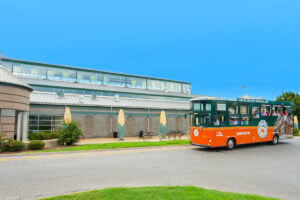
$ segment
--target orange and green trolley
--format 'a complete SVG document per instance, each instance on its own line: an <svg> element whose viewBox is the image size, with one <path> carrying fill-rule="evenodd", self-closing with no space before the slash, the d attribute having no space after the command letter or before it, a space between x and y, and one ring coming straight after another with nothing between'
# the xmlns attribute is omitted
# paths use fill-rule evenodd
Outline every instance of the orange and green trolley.
<svg viewBox="0 0 300 200"><path fill-rule="evenodd" d="M288 139L293 138L293 103L280 101L270 101L262 99L245 99L229 100L218 98L196 98L191 100L191 125L190 132L191 144L194 145L214 148L217 147L227 147L228 149L232 149L238 145L263 142L269 142L276 145L280 139Z"/></svg>

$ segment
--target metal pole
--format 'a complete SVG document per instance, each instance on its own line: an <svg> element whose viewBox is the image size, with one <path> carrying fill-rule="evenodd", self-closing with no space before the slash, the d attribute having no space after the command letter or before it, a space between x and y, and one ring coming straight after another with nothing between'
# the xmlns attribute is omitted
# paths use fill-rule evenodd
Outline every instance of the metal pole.
<svg viewBox="0 0 300 200"><path fill-rule="evenodd" d="M150 131L150 127L149 122L150 124L149 119L150 121L149 116L149 107L148 105L148 110L147 114L148 120L148 133Z"/></svg>
<svg viewBox="0 0 300 200"><path fill-rule="evenodd" d="M111 118L110 122L110 126L111 134L113 134L112 127L112 107L111 105L111 109L110 118Z"/></svg>
<svg viewBox="0 0 300 200"><path fill-rule="evenodd" d="M180 110L178 110L178 114L179 124L179 131L181 131L181 121L180 114Z"/></svg>

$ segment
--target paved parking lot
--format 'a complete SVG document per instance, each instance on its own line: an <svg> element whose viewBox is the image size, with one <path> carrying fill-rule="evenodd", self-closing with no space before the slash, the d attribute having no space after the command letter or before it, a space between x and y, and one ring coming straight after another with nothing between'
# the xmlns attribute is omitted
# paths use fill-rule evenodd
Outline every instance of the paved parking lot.
<svg viewBox="0 0 300 200"><path fill-rule="evenodd" d="M232 151L221 149L209 149L187 146L177 146L116 150L99 152L69 153L45 155L0 157L0 199L32 199L54 195L108 187L129 186L180 185L192 185L221 190L262 195L287 199L299 199L300 193L299 187L300 179L300 137L292 140L286 140L275 146L266 144L250 145L240 147Z"/></svg>

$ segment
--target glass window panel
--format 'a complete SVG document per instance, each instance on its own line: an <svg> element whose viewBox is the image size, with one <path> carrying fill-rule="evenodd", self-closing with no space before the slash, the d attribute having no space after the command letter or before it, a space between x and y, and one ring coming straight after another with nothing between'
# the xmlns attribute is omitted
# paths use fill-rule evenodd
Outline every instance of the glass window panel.
<svg viewBox="0 0 300 200"><path fill-rule="evenodd" d="M40 125L38 128L39 128L39 131L51 131L51 125L43 126Z"/></svg>
<svg viewBox="0 0 300 200"><path fill-rule="evenodd" d="M38 70L39 68L38 73L38 77L42 79L46 79L47 77L47 68L42 66L38 66Z"/></svg>
<svg viewBox="0 0 300 200"><path fill-rule="evenodd" d="M211 123L211 115L210 114L206 114L205 116L204 114L204 120L203 118L204 122L204 125L209 126Z"/></svg>
<svg viewBox="0 0 300 200"><path fill-rule="evenodd" d="M255 119L259 118L259 107L252 107L252 118Z"/></svg>
<svg viewBox="0 0 300 200"><path fill-rule="evenodd" d="M136 88L140 88L145 89L146 87L146 79L133 77L127 77L127 84L126 82L127 87Z"/></svg>
<svg viewBox="0 0 300 200"><path fill-rule="evenodd" d="M28 66L28 67L30 71L28 74L30 77L38 78L39 76L39 67L38 66L22 65L22 68L24 68L24 66Z"/></svg>
<svg viewBox="0 0 300 200"><path fill-rule="evenodd" d="M229 107L228 108L229 114L238 114L238 104L236 103L229 103Z"/></svg>
<svg viewBox="0 0 300 200"><path fill-rule="evenodd" d="M62 80L63 74L64 72L63 71L58 69L54 69L54 77L58 80Z"/></svg>
<svg viewBox="0 0 300 200"><path fill-rule="evenodd" d="M135 98L135 94L123 93L118 94L121 96L119 97L133 98Z"/></svg>
<svg viewBox="0 0 300 200"><path fill-rule="evenodd" d="M212 104L208 103L206 105L205 111L209 112L210 110L211 112L211 105Z"/></svg>
<svg viewBox="0 0 300 200"><path fill-rule="evenodd" d="M214 125L215 126L224 126L225 124L225 116L214 116L214 123L213 121Z"/></svg>
<svg viewBox="0 0 300 200"><path fill-rule="evenodd" d="M281 106L277 105L273 105L272 108L272 116L280 116L281 108Z"/></svg>
<svg viewBox="0 0 300 200"><path fill-rule="evenodd" d="M42 89L42 91L49 92L54 92L54 88L48 87L41 87Z"/></svg>
<svg viewBox="0 0 300 200"><path fill-rule="evenodd" d="M83 94L83 90L74 90L74 93L77 94Z"/></svg>
<svg viewBox="0 0 300 200"><path fill-rule="evenodd" d="M249 125L249 117L247 116L245 116L241 118L241 125Z"/></svg>
<svg viewBox="0 0 300 200"><path fill-rule="evenodd" d="M103 77L103 84L105 85L114 86L125 87L126 83L125 82L125 78L124 76L114 75L108 74L104 74Z"/></svg>
<svg viewBox="0 0 300 200"><path fill-rule="evenodd" d="M118 93L112 92L111 92L103 91L102 94L104 96L114 96Z"/></svg>
<svg viewBox="0 0 300 200"><path fill-rule="evenodd" d="M101 84L103 84L103 74L97 73L96 78L96 83Z"/></svg>
<svg viewBox="0 0 300 200"><path fill-rule="evenodd" d="M233 126L235 126L240 125L240 121L238 116L230 116L230 119L229 124Z"/></svg>
<svg viewBox="0 0 300 200"><path fill-rule="evenodd" d="M80 71L77 71L77 80L78 82L82 82L82 81L84 77L84 73Z"/></svg>
<svg viewBox="0 0 300 200"><path fill-rule="evenodd" d="M200 116L197 114L193 114L192 117L193 125L196 126L200 126Z"/></svg>
<svg viewBox="0 0 300 200"><path fill-rule="evenodd" d="M103 77L103 83L104 85L115 86L121 86L121 77L117 75L104 74Z"/></svg>
<svg viewBox="0 0 300 200"><path fill-rule="evenodd" d="M91 81L91 73L87 72L83 72L83 82L90 83Z"/></svg>
<svg viewBox="0 0 300 200"><path fill-rule="evenodd" d="M53 116L53 120L63 120L63 116Z"/></svg>
<svg viewBox="0 0 300 200"><path fill-rule="evenodd" d="M52 121L52 126L59 126L63 124L63 120L54 120L56 121Z"/></svg>
<svg viewBox="0 0 300 200"><path fill-rule="evenodd" d="M93 92L89 90L84 90L84 94L91 95L92 95Z"/></svg>
<svg viewBox="0 0 300 200"><path fill-rule="evenodd" d="M64 92L63 89L59 88L53 88L53 92L58 93L63 93Z"/></svg>
<svg viewBox="0 0 300 200"><path fill-rule="evenodd" d="M98 83L97 79L97 75L99 74L91 72L90 75L90 82L93 83ZM101 84L101 83L100 82L100 84Z"/></svg>
<svg viewBox="0 0 300 200"><path fill-rule="evenodd" d="M179 93L183 92L181 90L182 88L181 83L171 82L166 82L166 89L170 92L175 92Z"/></svg>
<svg viewBox="0 0 300 200"><path fill-rule="evenodd" d="M44 67L34 65L22 64L21 67L21 76L25 77L36 78L46 78L46 72Z"/></svg>
<svg viewBox="0 0 300 200"><path fill-rule="evenodd" d="M126 85L126 77L124 76L120 76L120 85L121 87L125 87Z"/></svg>
<svg viewBox="0 0 300 200"><path fill-rule="evenodd" d="M192 105L194 105L194 109L193 107L194 111L200 111L201 110L200 107L200 103L196 102Z"/></svg>
<svg viewBox="0 0 300 200"><path fill-rule="evenodd" d="M292 109L291 106L284 106L283 109L283 113L284 115L288 115L292 113Z"/></svg>
<svg viewBox="0 0 300 200"><path fill-rule="evenodd" d="M45 120L47 121L48 119L48 121L51 120L51 116L44 115L40 115L39 118L40 121Z"/></svg>
<svg viewBox="0 0 300 200"><path fill-rule="evenodd" d="M53 79L54 77L54 69L52 68L47 68L47 78L49 79Z"/></svg>
<svg viewBox="0 0 300 200"><path fill-rule="evenodd" d="M165 90L165 85L164 81L154 80L147 80L148 88L148 89L153 90L158 90L162 91Z"/></svg>
<svg viewBox="0 0 300 200"><path fill-rule="evenodd" d="M269 105L262 105L261 108L261 116L270 116L271 106Z"/></svg>
<svg viewBox="0 0 300 200"><path fill-rule="evenodd" d="M53 88L49 87L41 87L33 86L33 89L36 91L52 92L53 92Z"/></svg>
<svg viewBox="0 0 300 200"><path fill-rule="evenodd" d="M63 92L66 93L74 93L74 90L72 89L64 89Z"/></svg>
<svg viewBox="0 0 300 200"><path fill-rule="evenodd" d="M94 94L97 95L102 96L102 92L100 91L95 91Z"/></svg>
<svg viewBox="0 0 300 200"><path fill-rule="evenodd" d="M21 76L22 72L21 64L13 63L13 74L19 76Z"/></svg>
<svg viewBox="0 0 300 200"><path fill-rule="evenodd" d="M5 69L11 72L12 72L12 63L10 62L2 61L1 64Z"/></svg>
<svg viewBox="0 0 300 200"><path fill-rule="evenodd" d="M226 112L226 103L217 103L217 111L220 112Z"/></svg>
<svg viewBox="0 0 300 200"><path fill-rule="evenodd" d="M244 115L248 115L249 113L249 105L247 104L241 104L240 107L240 114Z"/></svg>
<svg viewBox="0 0 300 200"><path fill-rule="evenodd" d="M52 68L48 67L47 70L47 78L51 80L57 80L70 81L75 82L76 80L76 71L74 70L60 69L56 68Z"/></svg>

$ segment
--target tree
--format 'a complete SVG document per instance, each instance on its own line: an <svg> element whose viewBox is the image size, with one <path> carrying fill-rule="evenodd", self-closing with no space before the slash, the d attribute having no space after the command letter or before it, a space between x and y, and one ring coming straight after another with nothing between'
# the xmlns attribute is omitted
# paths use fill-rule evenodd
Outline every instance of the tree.
<svg viewBox="0 0 300 200"><path fill-rule="evenodd" d="M295 114L298 118L298 122L299 124L300 116L300 95L299 93L289 92L283 92L281 95L276 98L276 100L281 101L286 101L293 102L294 104L294 110L293 108L294 116Z"/></svg>

